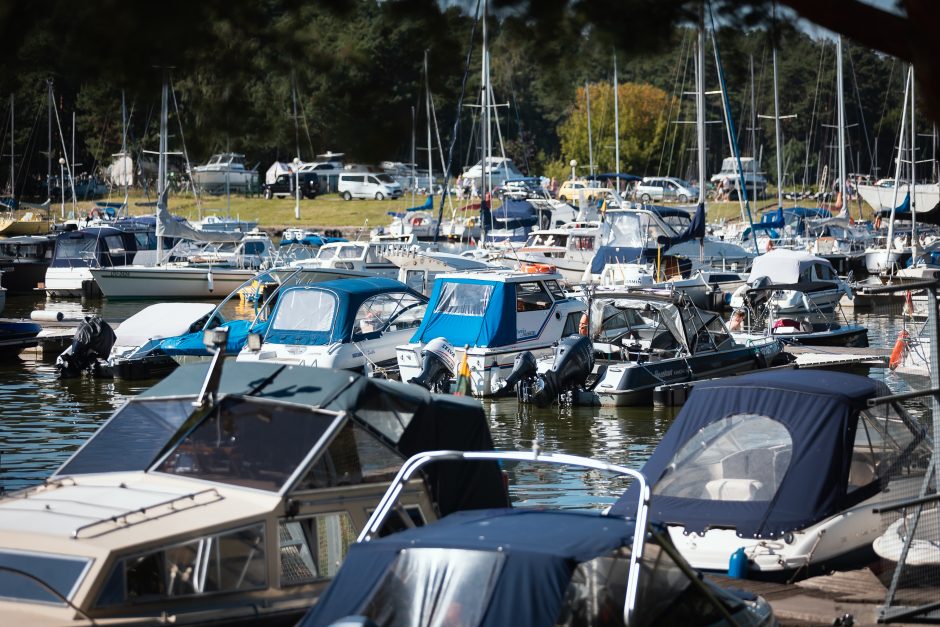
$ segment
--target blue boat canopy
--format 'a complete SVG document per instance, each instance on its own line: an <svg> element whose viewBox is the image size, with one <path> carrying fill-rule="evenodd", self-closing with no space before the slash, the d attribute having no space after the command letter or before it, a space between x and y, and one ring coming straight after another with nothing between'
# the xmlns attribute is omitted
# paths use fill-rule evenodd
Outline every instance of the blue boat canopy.
<svg viewBox="0 0 940 627"><path fill-rule="evenodd" d="M656 258L656 250L636 247L616 246L599 246L591 262L591 274L602 274L604 267L608 264L627 263L646 263Z"/></svg>
<svg viewBox="0 0 940 627"><path fill-rule="evenodd" d="M429 624L459 624L487 626L556 624L566 601L579 564L611 555L615 550L632 545L633 521L594 513L503 509L457 512L433 524L352 546L336 578L299 626L327 625L349 614L369 614L377 624L390 624L398 602L411 609L421 605L421 598L446 601L461 608L460 621L432 603L422 611L443 621ZM406 570L409 577L399 577Z"/></svg>
<svg viewBox="0 0 940 627"><path fill-rule="evenodd" d="M867 400L889 393L882 383L866 377L830 371L799 370L764 372L697 384L685 405L642 470L652 486L650 521L683 526L687 533L703 533L710 528L731 528L742 538L772 538L813 525L877 494L898 459L911 459L911 450L924 444L925 433L922 427L890 404L868 409ZM636 487L632 486L611 508L613 514L630 515L636 507ZM867 445L877 439L896 442L898 449ZM889 418L895 428L888 429Z"/></svg>
<svg viewBox="0 0 940 627"><path fill-rule="evenodd" d="M328 281L311 285L301 285L286 287L280 294L268 321L264 342L314 346L350 341L354 319L359 309L368 299L381 294L395 294L408 295L422 303L426 301L424 296L396 280L379 277L365 277Z"/></svg>
<svg viewBox="0 0 940 627"><path fill-rule="evenodd" d="M443 337L454 346L470 346L495 347L516 343L516 303L515 284L507 282L460 278L438 278L435 282L424 319L411 341L425 343L437 337Z"/></svg>
<svg viewBox="0 0 940 627"><path fill-rule="evenodd" d="M417 206L408 208L404 211L406 212L420 211L424 210L425 211L433 209L433 196L429 195L426 200L424 204Z"/></svg>

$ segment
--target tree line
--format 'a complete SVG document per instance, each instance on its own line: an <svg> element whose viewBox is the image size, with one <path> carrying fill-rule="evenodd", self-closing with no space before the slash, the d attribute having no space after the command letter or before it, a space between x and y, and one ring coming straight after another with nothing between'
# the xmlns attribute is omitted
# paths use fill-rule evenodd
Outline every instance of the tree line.
<svg viewBox="0 0 940 627"><path fill-rule="evenodd" d="M412 149L413 134L420 149L426 141L425 84L430 89L444 154L454 138L454 172L480 159L478 106L480 90L480 26L476 17L477 3L443 4L430 0L334 0L314 3L286 0L123 3L113 0L77 4L57 0L44 3L9 3L0 10L0 28L9 51L0 62L0 102L12 95L16 113L14 144L17 183L46 173L47 81L53 82L58 120L54 121L53 161L70 149L74 114L78 172L106 164L122 145L120 101L123 91L130 114L127 136L131 154L157 149L160 77L170 75L176 106L171 105L171 150L185 149L195 164L223 150L245 153L248 165L311 158L328 150L346 152L348 160L371 163L387 160L427 162L427 152ZM526 173L567 177L570 159L578 160L580 175L593 158L597 172L614 170L612 77L615 53L619 77L621 170L643 175L670 174L694 178L694 150L693 67L694 30L672 19L665 29L642 34L645 48L628 47L595 24L560 13L552 36L533 36L533 16L524 11L506 11L488 19L492 87L497 101L510 105L496 109L504 151ZM816 182L824 168L834 168L835 78L834 43L789 27L775 33L778 45L781 113L797 115L785 121L783 154L791 184ZM901 117L904 69L898 61L855 45L846 45L845 67L850 170L888 175ZM773 114L769 36L763 28L742 29L728 25L716 32L741 154L759 156L773 179L774 140L771 120L755 116ZM710 172L731 152L725 125L708 124ZM933 125L920 115L919 160L933 155ZM707 51L707 91L719 88L711 39ZM707 100L709 122L722 119L722 101L711 94ZM587 149L585 86L591 95L592 154ZM2 154L9 154L9 112L0 123ZM8 168L0 165L0 180L8 179ZM928 162L918 176L933 175ZM461 121L455 138L451 135L458 115Z"/></svg>

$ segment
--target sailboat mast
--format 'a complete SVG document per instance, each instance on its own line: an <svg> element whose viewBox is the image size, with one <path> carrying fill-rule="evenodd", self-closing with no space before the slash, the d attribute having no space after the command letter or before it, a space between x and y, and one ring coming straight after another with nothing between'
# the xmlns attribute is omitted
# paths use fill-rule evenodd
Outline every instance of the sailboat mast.
<svg viewBox="0 0 940 627"><path fill-rule="evenodd" d="M51 79L47 79L47 108L48 106L47 119L48 128L47 137L47 202L51 202L52 168L52 128L53 106L53 84Z"/></svg>
<svg viewBox="0 0 940 627"><path fill-rule="evenodd" d="M161 100L160 135L159 145L158 168L157 195L157 240L156 247L158 264L162 261L163 243L163 230L160 226L159 221L159 204L165 202L167 160L167 137L168 131L167 127L168 111L168 81L164 73Z"/></svg>
<svg viewBox="0 0 940 627"><path fill-rule="evenodd" d="M128 161L129 157L127 149L127 117L125 93L122 89L121 104L122 126L122 138L121 159L123 174L124 200L124 211L127 212L127 206L129 193L128 174Z"/></svg>
<svg viewBox="0 0 940 627"><path fill-rule="evenodd" d="M615 136L614 140L616 173L620 174L620 147L619 142L620 138L619 127L619 85L617 67L617 59L615 51L613 62L613 76L614 98L614 114ZM616 188L619 195L620 190L620 179L618 178L616 184Z"/></svg>
<svg viewBox="0 0 940 627"><path fill-rule="evenodd" d="M843 73L843 62L842 39L840 34L837 44L837 104L838 132L839 188L842 206L840 212L843 215L848 215L847 200L845 194L845 184L847 174L845 160L845 119L844 96Z"/></svg>
<svg viewBox="0 0 940 627"><path fill-rule="evenodd" d="M781 125L779 106L779 94L778 75L777 52L775 45L772 51L773 75L774 109L775 137L777 178L777 195L778 207L782 208L783 202L783 166L782 153L783 149Z"/></svg>
<svg viewBox="0 0 940 627"><path fill-rule="evenodd" d="M911 119L910 131L911 135L910 145L911 167L910 200L910 206L912 226L911 241L911 255L912 262L916 262L917 258L917 244L916 205L916 135L915 112L915 83L913 73L913 64L910 69L911 81L910 97Z"/></svg>
<svg viewBox="0 0 940 627"><path fill-rule="evenodd" d="M904 130L907 126L907 106L910 86L913 78L911 69L908 74L905 86L905 91L903 100L901 130L899 134L898 155L896 162L894 184L894 199L892 203L887 235L885 261L884 266L886 269L890 267L891 262L890 258L893 247L894 227L894 223L897 205L897 195L900 183L901 168L902 164L904 136Z"/></svg>
<svg viewBox="0 0 940 627"><path fill-rule="evenodd" d="M489 58L488 47L487 14L488 3L484 0L482 16L482 36L483 40L482 61L482 79L481 102L483 109L483 152L480 198L485 200L490 176L488 159L491 151L489 85Z"/></svg>
<svg viewBox="0 0 940 627"><path fill-rule="evenodd" d="M299 160L301 157L299 142L299 130L297 109L296 86L296 77L295 72L292 68L291 78L292 100L294 124L295 128L295 155Z"/></svg>
<svg viewBox="0 0 940 627"><path fill-rule="evenodd" d="M584 92L585 90L587 113L588 146L589 154L589 172L592 177L594 174L593 146L592 135L591 113L589 85L585 81Z"/></svg>
<svg viewBox="0 0 940 627"><path fill-rule="evenodd" d="M750 81L751 118L751 136L752 158L755 158L756 164L757 143L756 134L757 126L756 128L757 119L755 89L754 64L753 55L749 55ZM753 186L753 201L756 205L757 199L757 186L755 182ZM780 186L779 177L778 179L778 187Z"/></svg>
<svg viewBox="0 0 940 627"><path fill-rule="evenodd" d="M10 94L10 125L11 129L10 142L10 185L11 197L15 204L15 146L14 139L15 129L14 125L15 121L14 108L14 95Z"/></svg>
<svg viewBox="0 0 940 627"><path fill-rule="evenodd" d="M426 96L427 137L428 161L428 191L429 195L433 195L433 149L432 140L431 117L431 99L429 86L427 50L425 50L424 59L425 88Z"/></svg>
<svg viewBox="0 0 940 627"><path fill-rule="evenodd" d="M698 173L699 187L698 204L705 203L706 159L705 128L705 80L704 76L705 58L704 10L702 8L701 21L699 25L696 60L696 124L698 155Z"/></svg>

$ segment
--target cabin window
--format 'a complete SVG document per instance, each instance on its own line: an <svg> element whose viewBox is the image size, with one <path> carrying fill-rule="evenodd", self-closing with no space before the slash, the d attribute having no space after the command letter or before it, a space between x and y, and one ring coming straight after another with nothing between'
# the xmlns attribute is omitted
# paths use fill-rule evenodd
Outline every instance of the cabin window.
<svg viewBox="0 0 940 627"><path fill-rule="evenodd" d="M770 417L753 414L736 414L714 422L704 427L680 448L653 489L653 495L716 501L769 501L777 491L788 468L792 454L792 439L786 427Z"/></svg>
<svg viewBox="0 0 940 627"><path fill-rule="evenodd" d="M245 243L243 249L242 253L248 255L257 255L265 253L265 243L261 241L250 241Z"/></svg>
<svg viewBox="0 0 940 627"><path fill-rule="evenodd" d="M56 246L55 257L59 259L94 259L96 256L97 240L93 238L80 237L82 238L65 238L59 239Z"/></svg>
<svg viewBox="0 0 940 627"><path fill-rule="evenodd" d="M265 530L263 522L254 525L207 536L118 560L96 604L100 607L131 603L153 602L172 597L182 597L224 592L253 590L267 587L267 569L265 555Z"/></svg>
<svg viewBox="0 0 940 627"><path fill-rule="evenodd" d="M118 254L126 252L123 239L120 235L111 235L104 238L105 243L110 254Z"/></svg>
<svg viewBox="0 0 940 627"><path fill-rule="evenodd" d="M578 251L590 251L594 250L594 236L571 236L571 249Z"/></svg>
<svg viewBox="0 0 940 627"><path fill-rule="evenodd" d="M385 573L361 611L362 615L369 617L378 625L479 625L505 562L505 554L499 552L449 548L409 548L401 551Z"/></svg>
<svg viewBox="0 0 940 627"><path fill-rule="evenodd" d="M406 270L405 279L405 284L409 287L419 292L425 293L425 272L421 270Z"/></svg>
<svg viewBox="0 0 940 627"><path fill-rule="evenodd" d="M270 491L279 491L306 458L335 417L298 406L287 406L241 397L226 397L155 467L155 471L204 480Z"/></svg>
<svg viewBox="0 0 940 627"><path fill-rule="evenodd" d="M538 282L528 282L516 284L516 308L517 312L539 311L551 308L552 304L552 299L542 283Z"/></svg>
<svg viewBox="0 0 940 627"><path fill-rule="evenodd" d="M827 265L818 264L814 267L816 267L816 275L818 280L829 281L834 281L838 279L838 277L834 271L833 268Z"/></svg>
<svg viewBox="0 0 940 627"><path fill-rule="evenodd" d="M448 282L443 284L434 312L452 315L477 316L483 316L485 312L493 290L493 285L466 283L458 283Z"/></svg>
<svg viewBox="0 0 940 627"><path fill-rule="evenodd" d="M366 256L366 263L372 263L374 264L389 263L387 259L383 256L386 251L385 247L369 246Z"/></svg>
<svg viewBox="0 0 940 627"><path fill-rule="evenodd" d="M27 602L62 604L62 597L71 599L92 560L85 558L45 553L23 552L12 550L2 550L0 554L0 599L6 599ZM35 581L12 571L3 569L13 569L27 573L46 583L57 595Z"/></svg>
<svg viewBox="0 0 940 627"><path fill-rule="evenodd" d="M583 314L582 312L572 312L567 315L562 336L565 337L572 335L576 335L580 333L580 320Z"/></svg>
<svg viewBox="0 0 940 627"><path fill-rule="evenodd" d="M337 299L335 295L324 290L316 290L292 289L282 295L276 312L270 325L272 329L287 331L297 330L319 332L326 332L331 331L337 305Z"/></svg>
<svg viewBox="0 0 940 627"><path fill-rule="evenodd" d="M847 487L848 494L875 481L902 476L922 476L926 471L931 453L926 443L923 429L893 405L881 405L860 412L857 428Z"/></svg>
<svg viewBox="0 0 940 627"><path fill-rule="evenodd" d="M348 550L350 545L355 542L357 535L356 530L348 513L340 512L279 521L280 585L285 586L296 585L334 577Z"/></svg>
<svg viewBox="0 0 940 627"><path fill-rule="evenodd" d="M338 250L338 258L343 259L360 259L365 251L364 246L356 245L343 245Z"/></svg>
<svg viewBox="0 0 940 627"><path fill-rule="evenodd" d="M556 280L545 281L545 284L552 295L556 300L561 300L565 299L565 294Z"/></svg>
<svg viewBox="0 0 940 627"><path fill-rule="evenodd" d="M392 316L396 313L401 294L379 294L368 299L361 305L355 316L352 327L354 341L361 339L363 335L379 332L385 329Z"/></svg>
<svg viewBox="0 0 940 627"><path fill-rule="evenodd" d="M392 480L405 460L393 450L358 425L348 421L333 439L326 451L321 454L303 479L296 485L295 490L312 490L329 487L379 483L387 483Z"/></svg>

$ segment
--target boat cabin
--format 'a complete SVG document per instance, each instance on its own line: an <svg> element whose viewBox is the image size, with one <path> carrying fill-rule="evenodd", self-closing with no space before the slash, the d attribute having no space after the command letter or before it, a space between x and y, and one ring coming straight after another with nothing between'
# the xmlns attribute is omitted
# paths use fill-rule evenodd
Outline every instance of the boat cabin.
<svg viewBox="0 0 940 627"><path fill-rule="evenodd" d="M149 244L150 236L146 234L138 234L110 227L94 227L86 229L64 232L57 236L52 260L50 266L54 268L69 267L107 267L131 264L137 251L141 249L139 236Z"/></svg>
<svg viewBox="0 0 940 627"><path fill-rule="evenodd" d="M9 624L145 622L166 615L181 624L274 621L291 624L319 597L403 461L421 450L493 448L480 404L458 398L434 396L416 388L335 371L277 365L229 363L221 373L216 394L196 404L209 364L185 366L120 408L47 482L0 498L0 597L0 612ZM400 513L391 518L382 533L419 525L457 510L508 506L502 478L496 463L469 462L431 469L405 486Z"/></svg>
<svg viewBox="0 0 940 627"><path fill-rule="evenodd" d="M213 155L206 164L202 167L206 169L245 169L245 164L244 160L245 158L244 154L232 153L221 153Z"/></svg>

